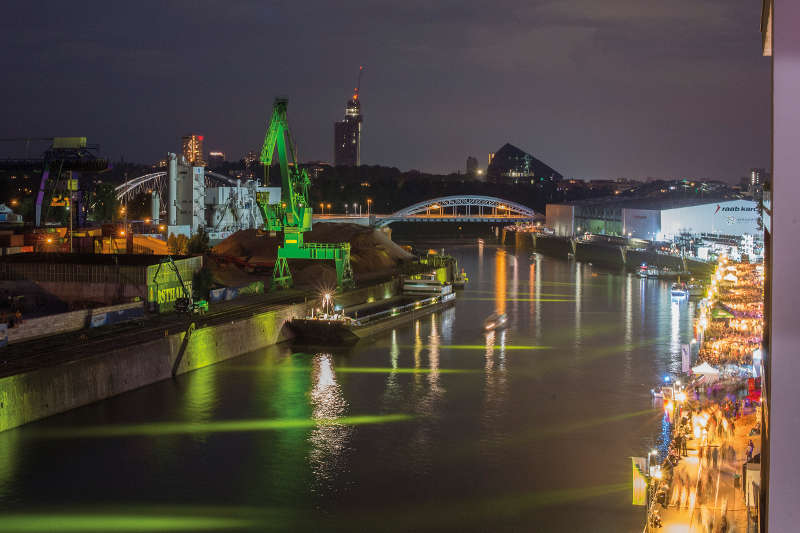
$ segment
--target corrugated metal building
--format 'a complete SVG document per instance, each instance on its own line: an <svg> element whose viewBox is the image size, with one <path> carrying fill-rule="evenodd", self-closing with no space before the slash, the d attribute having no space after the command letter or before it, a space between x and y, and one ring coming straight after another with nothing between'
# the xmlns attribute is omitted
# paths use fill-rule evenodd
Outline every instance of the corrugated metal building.
<svg viewBox="0 0 800 533"><path fill-rule="evenodd" d="M728 200L716 200L662 201L646 199L613 199L581 202L570 204L547 204L546 209L546 225L554 230L556 235L567 237L585 233L631 237L649 240L661 240L670 239L682 233L740 236L745 234L760 235L758 206L755 201L742 199Z"/></svg>

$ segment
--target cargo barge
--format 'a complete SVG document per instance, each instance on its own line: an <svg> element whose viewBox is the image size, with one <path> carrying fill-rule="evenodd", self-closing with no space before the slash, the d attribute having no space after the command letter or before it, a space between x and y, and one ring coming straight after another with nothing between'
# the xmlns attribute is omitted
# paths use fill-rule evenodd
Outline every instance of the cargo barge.
<svg viewBox="0 0 800 533"><path fill-rule="evenodd" d="M357 312L327 312L332 307L330 294L323 296L323 308L321 313L313 313L308 317L290 320L289 326L296 336L296 341L305 344L348 345L429 314L443 309L455 303L456 295L451 284L439 284L435 292L432 290L407 293L403 296L389 301L380 302L368 307L360 306Z"/></svg>

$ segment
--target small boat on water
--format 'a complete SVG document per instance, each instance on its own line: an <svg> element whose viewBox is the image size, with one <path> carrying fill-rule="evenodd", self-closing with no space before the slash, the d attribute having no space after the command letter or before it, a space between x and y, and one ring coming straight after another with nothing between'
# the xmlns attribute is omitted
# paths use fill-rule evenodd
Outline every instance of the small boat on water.
<svg viewBox="0 0 800 533"><path fill-rule="evenodd" d="M404 294L413 295L442 295L451 293L454 285L445 283L437 279L435 275L431 274L429 275L423 275L405 278L403 281L402 290Z"/></svg>
<svg viewBox="0 0 800 533"><path fill-rule="evenodd" d="M503 328L507 325L507 315L504 313L499 313L495 312L487 318L484 324L484 328L486 331L490 331Z"/></svg>
<svg viewBox="0 0 800 533"><path fill-rule="evenodd" d="M699 282L694 281L690 281L687 287L689 292L689 296L695 298L702 298L705 294L705 288L703 284Z"/></svg>
<svg viewBox="0 0 800 533"><path fill-rule="evenodd" d="M686 283L673 283L671 290L671 294L672 298L680 299L689 297L690 293Z"/></svg>
<svg viewBox="0 0 800 533"><path fill-rule="evenodd" d="M459 289L463 289L469 281L469 279L463 267L460 272L456 276L452 284L454 288Z"/></svg>

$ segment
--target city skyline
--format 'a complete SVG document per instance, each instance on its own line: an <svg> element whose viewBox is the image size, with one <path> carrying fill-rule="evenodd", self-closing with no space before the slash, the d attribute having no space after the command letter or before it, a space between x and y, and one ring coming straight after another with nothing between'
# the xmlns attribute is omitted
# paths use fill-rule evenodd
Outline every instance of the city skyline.
<svg viewBox="0 0 800 533"><path fill-rule="evenodd" d="M35 3L8 7L0 41L8 52L0 61L9 81L0 90L9 105L0 133L3 137L85 135L99 143L105 156L143 162L158 161L188 131L204 132L208 148L238 155L261 144L274 95L288 94L302 161L333 161L329 124L341 118L341 103L352 93L355 69L362 63L368 70L361 93L370 126L363 139L362 162L442 174L459 170L468 154L483 162L489 152L509 141L570 176L592 179L655 176L692 176L736 182L751 168L769 163L769 61L759 55L758 32L750 31L760 5L734 6L715 1L699 5L688 1L666 6L618 0L600 9L578 0L559 4L500 2L488 13L477 4L409 4L405 6L309 3L301 9L290 5L206 2L201 10L182 10L180 4L143 3L109 12L96 2L87 2L83 11L52 3L40 11ZM14 20L27 20L24 32Z"/></svg>

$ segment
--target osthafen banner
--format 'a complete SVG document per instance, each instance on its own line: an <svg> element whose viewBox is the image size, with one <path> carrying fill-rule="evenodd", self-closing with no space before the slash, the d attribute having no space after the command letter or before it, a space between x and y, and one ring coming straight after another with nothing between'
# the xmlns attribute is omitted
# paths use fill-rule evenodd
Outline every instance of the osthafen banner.
<svg viewBox="0 0 800 533"><path fill-rule="evenodd" d="M632 504L642 506L646 505L647 485L647 479L644 471L646 470L646 458L642 457L631 457L632 461Z"/></svg>

